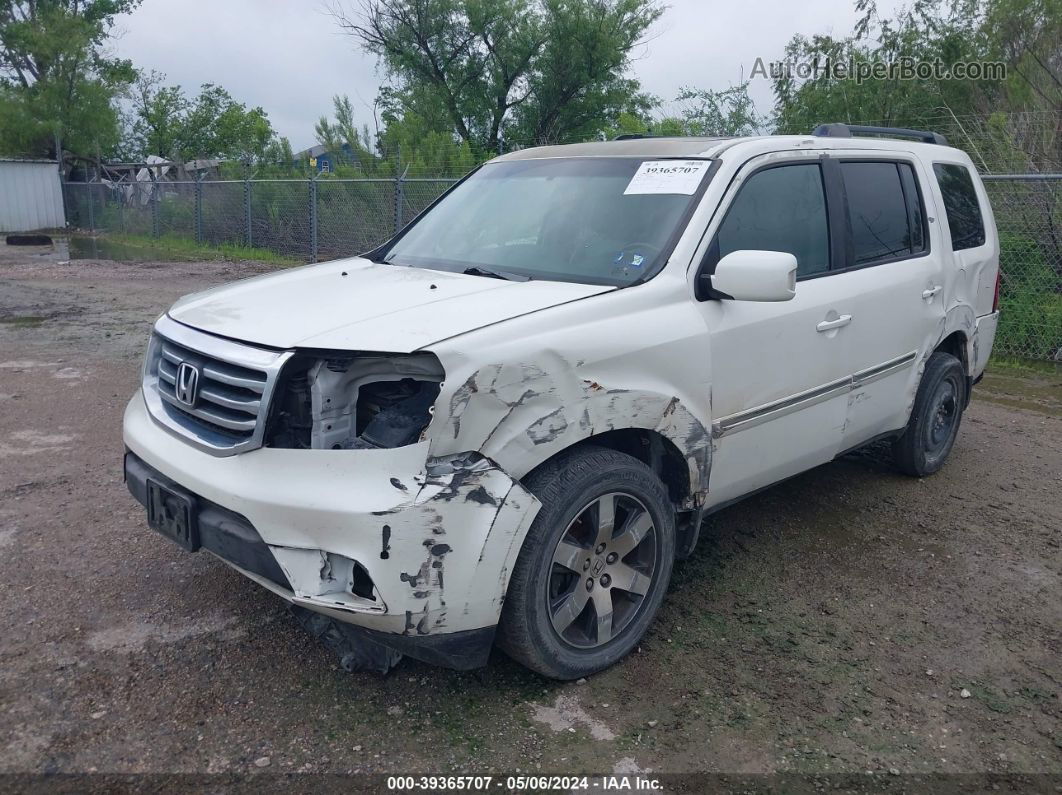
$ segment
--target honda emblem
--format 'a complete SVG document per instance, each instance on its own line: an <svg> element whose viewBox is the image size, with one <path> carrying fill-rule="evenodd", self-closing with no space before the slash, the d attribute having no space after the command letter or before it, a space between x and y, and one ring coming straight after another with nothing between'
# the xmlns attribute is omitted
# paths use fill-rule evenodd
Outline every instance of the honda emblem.
<svg viewBox="0 0 1062 795"><path fill-rule="evenodd" d="M189 407L194 407L198 397L199 377L200 373L197 367L189 362L181 362L177 368L175 388L175 396L179 402Z"/></svg>

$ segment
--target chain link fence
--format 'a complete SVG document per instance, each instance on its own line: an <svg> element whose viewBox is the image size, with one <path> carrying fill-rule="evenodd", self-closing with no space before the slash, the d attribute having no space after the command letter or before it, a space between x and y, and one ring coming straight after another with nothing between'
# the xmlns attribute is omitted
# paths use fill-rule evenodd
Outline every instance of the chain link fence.
<svg viewBox="0 0 1062 795"><path fill-rule="evenodd" d="M63 183L68 225L94 233L156 238L179 237L206 246L230 245L267 250L311 263L362 253L387 240L456 181L448 178L364 179L319 178L176 181L150 181L135 183Z"/></svg>
<svg viewBox="0 0 1062 795"><path fill-rule="evenodd" d="M1062 361L1062 173L1049 174L984 175L983 179L993 209L1000 238L1001 300L1001 318L995 344L996 354L1039 360Z"/></svg>
<svg viewBox="0 0 1062 795"><path fill-rule="evenodd" d="M178 236L207 246L232 245L265 249L306 262L329 260L364 252L387 240L455 182L452 178L399 178L345 179L328 177L313 179L264 179L137 183L133 184L64 183L64 194L69 225L98 232L154 237ZM1044 174L1003 174L983 176L1000 233L1003 313L995 344L998 355L1062 362L1062 173Z"/></svg>

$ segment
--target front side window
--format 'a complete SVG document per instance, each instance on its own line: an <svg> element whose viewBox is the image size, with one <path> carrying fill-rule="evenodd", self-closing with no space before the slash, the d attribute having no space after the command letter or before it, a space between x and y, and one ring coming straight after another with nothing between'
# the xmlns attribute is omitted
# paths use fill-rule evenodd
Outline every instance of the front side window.
<svg viewBox="0 0 1062 795"><path fill-rule="evenodd" d="M981 246L985 243L985 232L980 208L975 188L969 171L964 166L936 163L933 168L942 194L950 232L953 250L959 250Z"/></svg>
<svg viewBox="0 0 1062 795"><path fill-rule="evenodd" d="M826 271L829 267L829 238L825 198L821 170L819 164L795 164L769 168L755 173L746 182L729 208L716 236L719 258L738 250L765 250L791 253L797 258L798 276Z"/></svg>
<svg viewBox="0 0 1062 795"><path fill-rule="evenodd" d="M920 202L909 165L892 162L841 162L841 168L848 204L854 265L859 265L911 256L924 250ZM908 212L904 181L908 182L912 205L917 214Z"/></svg>
<svg viewBox="0 0 1062 795"><path fill-rule="evenodd" d="M381 254L384 262L425 268L536 279L626 286L654 273L664 264L707 177L709 161L650 161L640 158L559 158L488 163L447 195ZM672 163L684 173L644 177L643 162L648 167L658 163ZM667 166L654 168L654 173L672 170Z"/></svg>

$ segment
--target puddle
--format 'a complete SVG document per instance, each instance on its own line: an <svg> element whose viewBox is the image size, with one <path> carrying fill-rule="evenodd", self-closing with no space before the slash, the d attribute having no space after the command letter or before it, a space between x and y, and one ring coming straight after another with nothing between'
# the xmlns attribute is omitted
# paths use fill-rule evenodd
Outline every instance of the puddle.
<svg viewBox="0 0 1062 795"><path fill-rule="evenodd" d="M130 245L100 237L84 235L72 235L68 236L54 236L52 246L7 246L3 248L7 256L17 255L19 259L34 260L62 264L77 260L106 260L135 263L154 262L180 262L201 260L202 257L183 256L168 249Z"/></svg>
<svg viewBox="0 0 1062 795"><path fill-rule="evenodd" d="M87 236L72 236L65 239L55 239L55 250L65 249L68 260L89 259L102 259L123 262L191 261L195 258L182 256L170 250L129 245L102 238Z"/></svg>

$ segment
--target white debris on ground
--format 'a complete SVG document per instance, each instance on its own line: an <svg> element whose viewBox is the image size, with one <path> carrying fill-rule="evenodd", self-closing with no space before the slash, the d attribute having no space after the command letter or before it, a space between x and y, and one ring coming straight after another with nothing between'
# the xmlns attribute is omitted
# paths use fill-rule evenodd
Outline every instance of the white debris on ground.
<svg viewBox="0 0 1062 795"><path fill-rule="evenodd" d="M537 704L531 704L533 712L532 716L534 720L547 725L555 732L570 730L574 731L577 726L585 727L593 739L600 741L610 741L615 739L616 734L602 722L591 717L581 705L578 698L574 696L562 694L558 696L553 707Z"/></svg>

